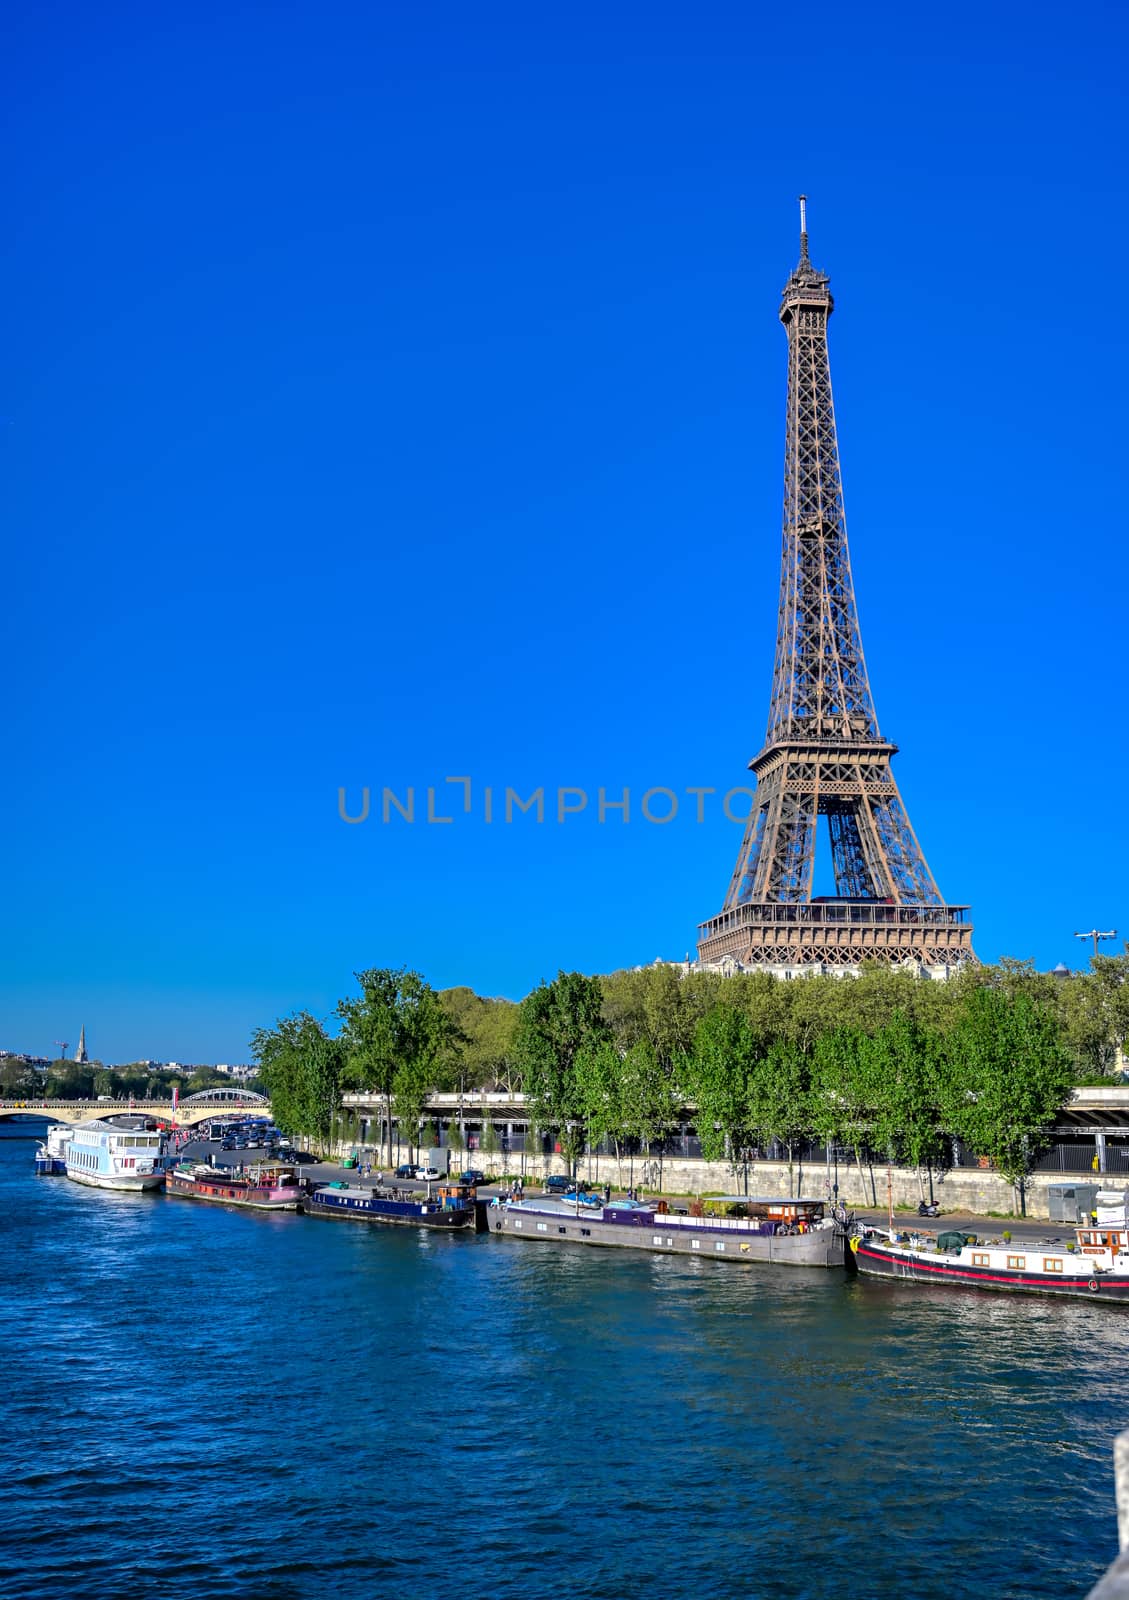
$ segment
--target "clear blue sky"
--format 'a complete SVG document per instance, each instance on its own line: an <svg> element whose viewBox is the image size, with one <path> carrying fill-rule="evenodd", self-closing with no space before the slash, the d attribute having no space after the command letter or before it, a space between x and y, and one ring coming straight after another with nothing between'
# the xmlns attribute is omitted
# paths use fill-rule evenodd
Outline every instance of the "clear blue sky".
<svg viewBox="0 0 1129 1600"><path fill-rule="evenodd" d="M786 350L777 297L798 253L795 195L807 191L813 259L832 274L831 349L853 563L873 693L911 818L943 894L973 908L977 954L1083 963L1075 929L1129 927L1125 712L1125 10L1107 4L1072 19L1059 5L500 5L122 6L22 7L8 39L3 461L7 627L0 1045L50 1053L79 1032L104 1059L246 1060L251 1028L299 1005L324 1014L364 965L411 964L435 983L518 997L560 966L602 971L691 950L697 922L719 910L741 837L713 797L667 826L595 820L596 789L740 785L765 732L777 603ZM484 823L484 785L588 789L584 817ZM452 788L449 825L378 821L381 787L425 789L463 773L474 781L470 816ZM337 788L371 786L377 817L358 827L337 820Z"/></svg>

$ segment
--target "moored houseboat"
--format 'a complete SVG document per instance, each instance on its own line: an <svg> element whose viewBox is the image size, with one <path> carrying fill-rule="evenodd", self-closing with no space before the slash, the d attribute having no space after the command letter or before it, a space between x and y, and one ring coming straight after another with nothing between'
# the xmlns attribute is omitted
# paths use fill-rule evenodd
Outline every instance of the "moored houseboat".
<svg viewBox="0 0 1129 1600"><path fill-rule="evenodd" d="M671 1212L666 1201L646 1203L631 1198L600 1205L581 1205L577 1196L561 1199L548 1196L519 1200L501 1197L491 1202L487 1214L490 1233L534 1242L571 1243L643 1250L658 1254L683 1254L742 1264L756 1262L809 1267L842 1267L846 1258L844 1229L821 1200L731 1197L721 1196L694 1208L694 1212Z"/></svg>
<svg viewBox="0 0 1129 1600"><path fill-rule="evenodd" d="M1096 1221L1074 1228L1074 1239L1067 1244L1060 1239L984 1240L973 1234L952 1230L935 1234L919 1231L866 1227L849 1241L860 1273L921 1285L938 1285L1008 1292L1080 1297L1104 1304L1129 1304L1129 1193L1098 1191Z"/></svg>
<svg viewBox="0 0 1129 1600"><path fill-rule="evenodd" d="M141 1191L159 1188L165 1181L165 1172L161 1162L161 1138L159 1133L143 1129L125 1128L97 1121L73 1125L66 1146L65 1162L67 1178L88 1186L124 1191Z"/></svg>
<svg viewBox="0 0 1129 1600"><path fill-rule="evenodd" d="M167 1176L166 1193L228 1206L239 1206L263 1210L298 1210L302 1198L302 1187L297 1168L292 1165L264 1163L247 1168L217 1168L204 1163L183 1163L170 1169Z"/></svg>
<svg viewBox="0 0 1129 1600"><path fill-rule="evenodd" d="M345 1181L336 1181L313 1189L303 1200L303 1210L310 1216L379 1223L407 1225L443 1229L459 1229L472 1226L475 1221L475 1199L473 1191L460 1184L440 1185L434 1197L429 1184L426 1195L392 1186L351 1184Z"/></svg>
<svg viewBox="0 0 1129 1600"><path fill-rule="evenodd" d="M35 1175L66 1175L66 1148L72 1133L72 1126L62 1123L56 1123L48 1128L45 1137L38 1145L35 1160Z"/></svg>

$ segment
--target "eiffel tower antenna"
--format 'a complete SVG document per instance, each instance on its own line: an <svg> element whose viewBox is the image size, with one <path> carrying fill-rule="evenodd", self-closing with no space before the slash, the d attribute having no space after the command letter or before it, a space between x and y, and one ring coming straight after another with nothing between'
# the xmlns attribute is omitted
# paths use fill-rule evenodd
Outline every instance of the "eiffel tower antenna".
<svg viewBox="0 0 1129 1600"><path fill-rule="evenodd" d="M863 959L912 960L936 970L974 959L966 906L948 906L942 899L911 826L890 767L898 748L880 734L863 652L848 547L827 343L827 323L834 307L828 276L814 269L809 256L806 196L800 196L801 257L783 291L780 312L789 347L782 561L776 651L765 745L749 765L757 779L756 797L722 911L699 927L699 958L707 966L729 959L743 966L813 970L854 967ZM819 818L826 818L835 896L812 895Z"/></svg>

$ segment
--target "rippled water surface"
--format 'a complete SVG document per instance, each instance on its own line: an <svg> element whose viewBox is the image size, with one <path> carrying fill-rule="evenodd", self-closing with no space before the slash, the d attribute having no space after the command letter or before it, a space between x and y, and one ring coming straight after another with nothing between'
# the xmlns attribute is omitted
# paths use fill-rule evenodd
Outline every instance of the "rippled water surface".
<svg viewBox="0 0 1129 1600"><path fill-rule="evenodd" d="M33 1143L5 1138L0 1141L4 1492L0 1497L0 1594L116 1597L401 1597L714 1597L1082 1597L1116 1553L1111 1441L1129 1419L1129 1312L888 1285L826 1274L680 1260L226 1211L163 1196L118 1196L32 1175Z"/></svg>

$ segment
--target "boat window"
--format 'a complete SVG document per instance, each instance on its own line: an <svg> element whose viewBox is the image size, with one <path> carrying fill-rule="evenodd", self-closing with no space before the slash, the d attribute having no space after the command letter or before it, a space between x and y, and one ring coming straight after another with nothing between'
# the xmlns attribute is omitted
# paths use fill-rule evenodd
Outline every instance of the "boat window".
<svg viewBox="0 0 1129 1600"><path fill-rule="evenodd" d="M1025 1266L1025 1257L1017 1255L1009 1255L1007 1258L1007 1266L1011 1269L1023 1269Z"/></svg>
<svg viewBox="0 0 1129 1600"><path fill-rule="evenodd" d="M692 1250L698 1250L700 1247L700 1240L694 1239L690 1241L690 1246Z"/></svg>
<svg viewBox="0 0 1129 1600"><path fill-rule="evenodd" d="M724 1252L726 1247L724 1241L715 1241L715 1251Z"/></svg>
<svg viewBox="0 0 1129 1600"><path fill-rule="evenodd" d="M1043 1269L1048 1272L1057 1272L1061 1273L1063 1270L1063 1262L1061 1258L1044 1258L1043 1263Z"/></svg>
<svg viewBox="0 0 1129 1600"><path fill-rule="evenodd" d="M978 1266L982 1266L986 1267L990 1265L990 1258L988 1254L983 1252L973 1252L972 1257L972 1264Z"/></svg>
<svg viewBox="0 0 1129 1600"><path fill-rule="evenodd" d="M538 1231L548 1231L548 1224L543 1222L538 1222L536 1226Z"/></svg>

